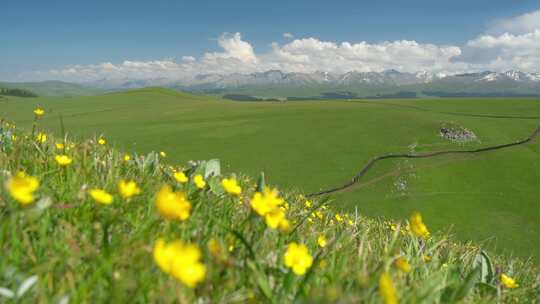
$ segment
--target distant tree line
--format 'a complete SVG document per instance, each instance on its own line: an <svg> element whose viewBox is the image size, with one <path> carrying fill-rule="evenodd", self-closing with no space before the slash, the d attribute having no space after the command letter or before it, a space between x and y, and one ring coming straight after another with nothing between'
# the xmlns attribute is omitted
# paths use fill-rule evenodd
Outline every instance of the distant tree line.
<svg viewBox="0 0 540 304"><path fill-rule="evenodd" d="M25 97L37 97L37 95L30 91L24 89L12 88L0 88L0 95L12 96Z"/></svg>

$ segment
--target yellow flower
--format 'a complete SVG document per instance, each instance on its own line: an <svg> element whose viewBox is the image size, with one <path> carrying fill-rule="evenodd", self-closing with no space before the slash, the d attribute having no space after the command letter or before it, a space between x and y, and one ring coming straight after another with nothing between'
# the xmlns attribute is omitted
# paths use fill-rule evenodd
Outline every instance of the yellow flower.
<svg viewBox="0 0 540 304"><path fill-rule="evenodd" d="M39 117L44 115L45 113L44 109L43 109L39 107L37 108L33 111L35 115Z"/></svg>
<svg viewBox="0 0 540 304"><path fill-rule="evenodd" d="M324 235L320 235L317 240L318 245L322 248L326 247L327 243L326 237Z"/></svg>
<svg viewBox="0 0 540 304"><path fill-rule="evenodd" d="M65 145L62 143L56 143L55 145L56 149L57 149L61 150L65 148Z"/></svg>
<svg viewBox="0 0 540 304"><path fill-rule="evenodd" d="M414 234L425 239L427 239L430 237L430 233L427 228L427 226L423 223L422 216L417 212L413 214L412 214L409 220L410 226L410 228Z"/></svg>
<svg viewBox="0 0 540 304"><path fill-rule="evenodd" d="M207 248L209 252L214 258L219 260L223 260L227 258L227 256L226 252L219 241L215 238L211 238L207 243Z"/></svg>
<svg viewBox="0 0 540 304"><path fill-rule="evenodd" d="M168 157L167 156L166 152L162 151L159 152L159 153L162 158Z"/></svg>
<svg viewBox="0 0 540 304"><path fill-rule="evenodd" d="M129 162L131 160L131 156L128 154L124 154L123 159L125 162Z"/></svg>
<svg viewBox="0 0 540 304"><path fill-rule="evenodd" d="M311 208L312 206L312 202L308 200L306 200L304 204L306 208Z"/></svg>
<svg viewBox="0 0 540 304"><path fill-rule="evenodd" d="M204 180L202 175L198 174L194 176L193 181L197 188L202 189L206 186L206 182Z"/></svg>
<svg viewBox="0 0 540 304"><path fill-rule="evenodd" d="M36 140L41 143L45 143L47 140L47 135L44 133L39 132L36 137Z"/></svg>
<svg viewBox="0 0 540 304"><path fill-rule="evenodd" d="M292 269L295 274L300 275L304 275L308 269L312 266L313 259L309 252L308 248L303 244L298 244L293 242L288 245L287 250L284 255L284 262L286 266Z"/></svg>
<svg viewBox="0 0 540 304"><path fill-rule="evenodd" d="M128 199L132 197L133 196L140 194L141 191L137 184L133 181L129 181L121 180L118 184L118 190L120 194L124 199Z"/></svg>
<svg viewBox="0 0 540 304"><path fill-rule="evenodd" d="M280 208L274 208L272 211L268 212L265 216L265 221L268 227L275 229L278 228L279 225L281 221L286 220L285 216L285 212Z"/></svg>
<svg viewBox="0 0 540 304"><path fill-rule="evenodd" d="M404 258L400 256L395 260L395 264L397 268L406 273L408 273L411 271L411 267L407 260Z"/></svg>
<svg viewBox="0 0 540 304"><path fill-rule="evenodd" d="M188 178L184 172L175 172L174 175L175 180L180 183L186 183L188 180Z"/></svg>
<svg viewBox="0 0 540 304"><path fill-rule="evenodd" d="M501 282L503 286L507 288L512 289L519 287L519 284L516 283L514 279L510 277L505 274L501 274L500 277Z"/></svg>
<svg viewBox="0 0 540 304"><path fill-rule="evenodd" d="M340 223L344 221L343 217L338 213L336 214L335 215L335 219Z"/></svg>
<svg viewBox="0 0 540 304"><path fill-rule="evenodd" d="M5 186L10 195L22 205L26 205L31 203L35 200L34 193L39 187L39 181L35 178L31 176L28 176L22 172L19 172L6 181Z"/></svg>
<svg viewBox="0 0 540 304"><path fill-rule="evenodd" d="M55 158L56 162L61 166L66 166L71 164L73 159L66 155L56 155Z"/></svg>
<svg viewBox="0 0 540 304"><path fill-rule="evenodd" d="M12 141L16 141L17 139L17 137L14 133L11 137Z"/></svg>
<svg viewBox="0 0 540 304"><path fill-rule="evenodd" d="M222 181L222 185L225 191L230 194L235 195L240 195L242 190L240 186L238 184L236 180L237 179L232 178L228 179L229 178L224 178Z"/></svg>
<svg viewBox="0 0 540 304"><path fill-rule="evenodd" d="M155 199L155 203L157 208L161 215L167 219L178 219L183 221L189 218L192 206L185 196L184 192L173 192L170 186L164 184L158 192Z"/></svg>
<svg viewBox="0 0 540 304"><path fill-rule="evenodd" d="M285 233L289 232L291 227L290 226L290 222L285 218L279 222L279 224L278 229L283 232Z"/></svg>
<svg viewBox="0 0 540 304"><path fill-rule="evenodd" d="M196 285L204 280L206 273L206 266L200 261L201 257L201 250L195 245L185 243L181 241L175 241L167 244L163 239L158 239L153 250L153 256L156 263L163 271L169 274L190 288L194 288Z"/></svg>
<svg viewBox="0 0 540 304"><path fill-rule="evenodd" d="M105 145L106 144L106 140L103 138L99 138L98 140L98 144L101 145Z"/></svg>
<svg viewBox="0 0 540 304"><path fill-rule="evenodd" d="M107 205L111 204L113 201L113 196L102 189L94 188L90 190L89 189L89 193L92 198L98 203L102 204Z"/></svg>
<svg viewBox="0 0 540 304"><path fill-rule="evenodd" d="M379 292L385 304L397 304L398 302L397 296L396 294L396 290L392 281L392 279L389 273L385 272L380 276L379 283Z"/></svg>
<svg viewBox="0 0 540 304"><path fill-rule="evenodd" d="M272 211L284 203L283 199L279 198L278 193L276 189L265 188L263 192L264 193L256 192L251 200L251 206L254 211L261 216L265 216L268 213Z"/></svg>

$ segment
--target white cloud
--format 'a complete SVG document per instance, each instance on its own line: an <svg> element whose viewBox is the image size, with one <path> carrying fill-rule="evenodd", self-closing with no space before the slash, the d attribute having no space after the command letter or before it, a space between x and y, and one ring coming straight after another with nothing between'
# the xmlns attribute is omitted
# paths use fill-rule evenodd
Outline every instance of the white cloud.
<svg viewBox="0 0 540 304"><path fill-rule="evenodd" d="M291 33L287 32L282 34L283 38L289 39L293 39L294 37L295 36Z"/></svg>
<svg viewBox="0 0 540 304"><path fill-rule="evenodd" d="M535 30L540 30L540 10L531 12L515 17L506 19L502 19L495 22L494 23L490 30L490 33L495 34L511 33L514 34L522 34L532 32Z"/></svg>
<svg viewBox="0 0 540 304"><path fill-rule="evenodd" d="M319 40L315 38L308 38L304 39L297 39L282 46L274 43L272 52L267 56L267 60L275 66L279 66L282 69L303 72L311 72L319 70L332 72L365 71L380 71L390 69L396 69L401 71L414 72L421 70L440 71L449 69L452 65L450 59L461 54L460 48L455 46L439 46L432 44L422 44L415 41L404 40L371 44L366 42L351 43L347 42L338 43Z"/></svg>
<svg viewBox="0 0 540 304"><path fill-rule="evenodd" d="M498 35L483 35L475 39L468 41L463 49L463 55L456 58L456 61L466 62L473 66L484 69L499 71L503 70L516 69L528 72L538 72L540 69L540 30L537 29L531 32L522 34L514 34L506 33Z"/></svg>

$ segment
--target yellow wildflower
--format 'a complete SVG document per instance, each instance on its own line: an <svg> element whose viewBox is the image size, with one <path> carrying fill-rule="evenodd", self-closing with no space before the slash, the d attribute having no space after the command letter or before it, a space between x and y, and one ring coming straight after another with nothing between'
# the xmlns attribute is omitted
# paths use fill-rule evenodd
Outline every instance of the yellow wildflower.
<svg viewBox="0 0 540 304"><path fill-rule="evenodd" d="M263 193L257 192L254 194L251 200L251 206L254 211L261 216L265 216L268 213L272 211L284 203L283 199L279 198L278 193L276 189L265 188Z"/></svg>
<svg viewBox="0 0 540 304"><path fill-rule="evenodd" d="M312 202L308 200L307 199L304 203L305 207L307 208L311 208L312 206Z"/></svg>
<svg viewBox="0 0 540 304"><path fill-rule="evenodd" d="M200 261L201 257L201 250L195 245L185 243L181 241L175 241L167 244L163 239L158 239L153 250L153 256L156 263L163 271L169 274L187 286L193 288L199 283L203 281L206 275L206 266Z"/></svg>
<svg viewBox="0 0 540 304"><path fill-rule="evenodd" d="M184 192L173 192L170 186L164 184L158 192L155 199L155 203L158 210L162 216L168 219L179 219L183 221L189 218L192 206L185 196Z"/></svg>
<svg viewBox="0 0 540 304"><path fill-rule="evenodd" d="M66 155L56 155L55 158L56 162L61 166L66 166L71 164L73 159Z"/></svg>
<svg viewBox="0 0 540 304"><path fill-rule="evenodd" d="M398 302L397 296L396 294L396 290L392 281L392 279L389 273L385 272L380 276L379 283L379 292L385 304L397 304Z"/></svg>
<svg viewBox="0 0 540 304"><path fill-rule="evenodd" d="M34 193L39 187L39 181L35 178L31 176L28 176L22 172L19 172L7 180L5 186L10 195L22 205L26 205L31 203L35 200Z"/></svg>
<svg viewBox="0 0 540 304"><path fill-rule="evenodd" d="M324 235L320 235L317 240L318 245L322 248L326 247L327 243L326 237Z"/></svg>
<svg viewBox="0 0 540 304"><path fill-rule="evenodd" d="M279 225L281 221L286 220L285 216L285 212L280 208L274 208L272 211L268 212L265 216L265 221L268 227L275 229L278 228Z"/></svg>
<svg viewBox="0 0 540 304"><path fill-rule="evenodd" d="M175 180L180 183L186 183L188 180L188 178L184 172L175 172L174 175Z"/></svg>
<svg viewBox="0 0 540 304"><path fill-rule="evenodd" d="M167 156L166 152L162 151L159 152L159 153L162 158L168 157Z"/></svg>
<svg viewBox="0 0 540 304"><path fill-rule="evenodd" d="M412 214L409 220L410 226L410 228L414 234L425 239L427 239L430 237L430 233L427 228L427 226L423 223L422 216L417 212L413 214Z"/></svg>
<svg viewBox="0 0 540 304"><path fill-rule="evenodd" d="M200 174L198 174L194 176L193 181L197 188L202 189L206 186L206 182L204 180L203 176Z"/></svg>
<svg viewBox="0 0 540 304"><path fill-rule="evenodd" d="M309 252L308 248L303 244L298 244L293 242L288 245L287 250L284 255L284 262L286 266L292 269L295 274L300 275L304 275L308 269L312 266L313 259Z"/></svg>
<svg viewBox="0 0 540 304"><path fill-rule="evenodd" d="M97 142L99 145L104 145L106 144L106 140L103 138L99 138Z"/></svg>
<svg viewBox="0 0 540 304"><path fill-rule="evenodd" d="M516 283L514 279L510 277L505 274L501 274L500 277L501 282L503 286L509 289L513 289L519 287L519 284Z"/></svg>
<svg viewBox="0 0 540 304"><path fill-rule="evenodd" d="M215 238L211 238L207 243L207 248L210 254L216 259L221 260L225 260L227 257L226 251L225 251L220 242L220 241Z"/></svg>
<svg viewBox="0 0 540 304"><path fill-rule="evenodd" d="M11 137L12 141L16 141L17 139L17 137L14 133Z"/></svg>
<svg viewBox="0 0 540 304"><path fill-rule="evenodd" d="M407 260L403 257L399 256L394 262L397 268L406 273L408 273L411 271L411 267Z"/></svg>
<svg viewBox="0 0 540 304"><path fill-rule="evenodd" d="M141 191L137 184L133 181L129 181L121 180L118 184L118 190L120 194L124 199L128 199L132 197L133 196L140 194Z"/></svg>
<svg viewBox="0 0 540 304"><path fill-rule="evenodd" d="M285 233L290 231L290 229L291 229L289 220L288 220L285 218L279 222L278 229L283 232Z"/></svg>
<svg viewBox="0 0 540 304"><path fill-rule="evenodd" d="M62 143L56 143L55 145L56 149L57 149L61 150L65 148L65 145Z"/></svg>
<svg viewBox="0 0 540 304"><path fill-rule="evenodd" d="M336 214L335 215L335 219L340 223L344 221L343 217L338 213Z"/></svg>
<svg viewBox="0 0 540 304"><path fill-rule="evenodd" d="M47 135L45 133L39 132L36 137L36 140L41 143L45 143L47 140Z"/></svg>
<svg viewBox="0 0 540 304"><path fill-rule="evenodd" d="M101 204L108 205L112 203L113 201L113 196L102 189L94 188L89 191L90 196L97 202Z"/></svg>
<svg viewBox="0 0 540 304"><path fill-rule="evenodd" d="M131 160L131 156L128 154L124 154L123 159L125 162L129 162Z"/></svg>
<svg viewBox="0 0 540 304"><path fill-rule="evenodd" d="M44 109L40 108L42 107L38 107L32 112L38 117L43 116L45 113Z"/></svg>
<svg viewBox="0 0 540 304"><path fill-rule="evenodd" d="M224 178L222 181L222 185L225 191L230 194L235 195L240 195L242 190L240 186L238 184L236 180L237 179L232 178L228 179L229 178Z"/></svg>

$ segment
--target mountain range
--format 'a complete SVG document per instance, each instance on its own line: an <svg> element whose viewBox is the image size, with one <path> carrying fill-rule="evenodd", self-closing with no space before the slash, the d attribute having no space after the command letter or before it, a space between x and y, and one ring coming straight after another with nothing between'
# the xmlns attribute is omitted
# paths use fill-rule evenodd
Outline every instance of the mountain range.
<svg viewBox="0 0 540 304"><path fill-rule="evenodd" d="M356 85L371 85L378 86L382 85L399 86L430 83L443 80L448 81L501 82L515 82L536 84L540 82L540 73L525 73L520 71L512 70L503 73L486 71L487 72L448 75L440 73L436 74L423 71L415 73L400 72L396 70L388 70L381 72L359 72L353 71L341 74L328 72L299 73L295 72L287 73L277 70L268 70L270 71L245 74L235 73L226 75L222 74L199 74L191 79L180 81L163 78L147 79L104 79L87 83L90 86L106 88L131 88L151 86L177 86L189 88L205 87L214 89L219 88L236 88L250 86L282 86L297 87L319 85L347 86Z"/></svg>
<svg viewBox="0 0 540 304"><path fill-rule="evenodd" d="M380 72L359 72L335 73L318 71L311 73L285 72L278 70L245 74L235 73L226 75L222 74L200 74L187 80L174 80L166 78L142 79L123 78L105 79L79 84L54 81L19 83L0 83L0 87L28 89L40 96L68 96L97 94L106 92L146 87L165 87L192 93L217 95L239 100L296 99L361 98L387 98L432 96L447 97L514 96L540 96L540 73L527 73L515 70L503 72L486 72L458 74L438 74L422 71L414 73L400 72L396 70L388 70Z"/></svg>

